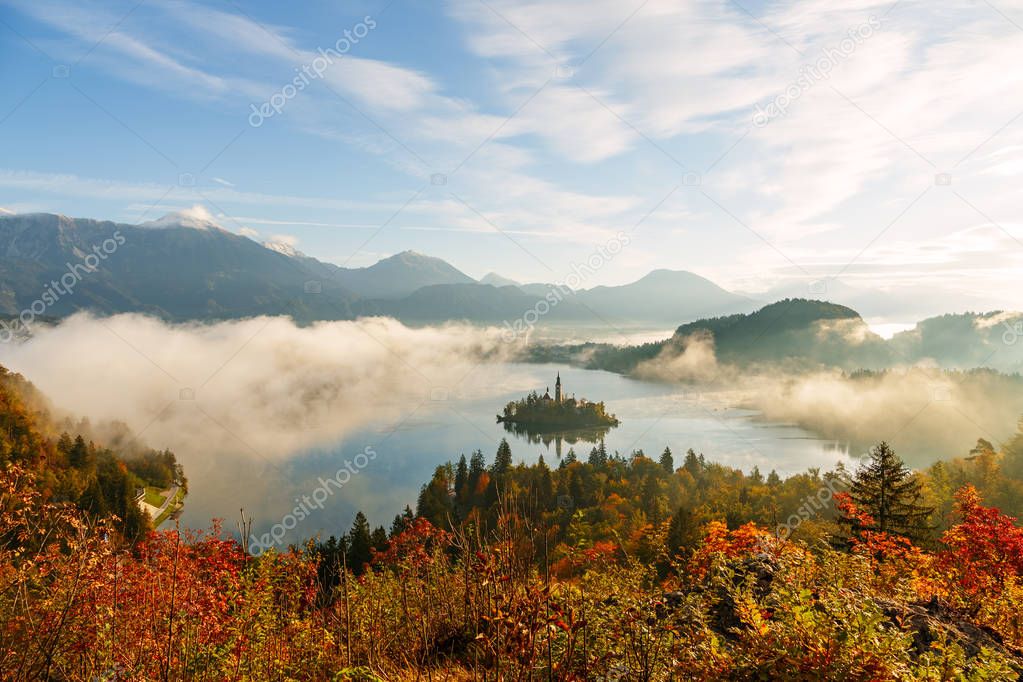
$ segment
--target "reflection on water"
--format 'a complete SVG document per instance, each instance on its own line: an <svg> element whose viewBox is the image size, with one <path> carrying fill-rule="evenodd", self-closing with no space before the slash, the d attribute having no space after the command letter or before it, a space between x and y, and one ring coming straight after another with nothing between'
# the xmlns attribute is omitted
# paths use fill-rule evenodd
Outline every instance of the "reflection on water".
<svg viewBox="0 0 1023 682"><path fill-rule="evenodd" d="M565 444L572 446L581 443L597 444L603 440L612 427L608 426L565 430L559 430L539 429L531 425L522 423L504 421L503 423L505 430L530 444L543 444L548 451L554 446L554 451L558 460L562 458Z"/></svg>
<svg viewBox="0 0 1023 682"><path fill-rule="evenodd" d="M319 533L346 532L357 510L364 510L373 525L387 526L406 504L414 507L421 487L439 465L480 448L490 464L501 438L510 436L514 461L534 462L541 455L554 467L570 447L589 444L603 440L608 451L627 456L637 448L654 457L667 446L679 453L691 447L709 460L749 471L756 465L764 474L774 469L782 476L803 471L810 467L833 468L838 461L851 462L845 445L818 439L795 426L760 422L754 412L729 407L738 402L734 393L695 393L683 386L644 382L601 371L587 371L565 366L506 364L484 364L447 392L421 404L405 406L402 417L369 425L340 442L279 461L246 455L211 457L205 453L178 453L191 484L182 523L190 527L208 527L210 518L224 518L226 528L233 528L241 507L254 521L254 531L262 533L289 514L298 521L288 532L284 542L296 542ZM568 389L579 397L605 401L608 410L618 416L622 425L602 434L578 432L548 434L508 431L494 420L495 411L528 391L546 386L559 369ZM378 455L339 490L330 487L330 497L309 514L293 514L294 509L368 446Z"/></svg>

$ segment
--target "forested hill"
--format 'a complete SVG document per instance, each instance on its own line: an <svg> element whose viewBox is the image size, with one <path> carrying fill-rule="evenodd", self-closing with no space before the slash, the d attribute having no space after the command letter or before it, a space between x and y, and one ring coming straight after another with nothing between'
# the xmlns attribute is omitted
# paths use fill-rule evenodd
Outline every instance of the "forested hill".
<svg viewBox="0 0 1023 682"><path fill-rule="evenodd" d="M851 308L826 301L801 299L786 299L765 306L754 312L746 314L738 314L699 320L677 327L675 335L686 336L702 330L713 333L723 348L733 344L744 349L751 337L759 339L791 333L802 333L809 327L829 321L843 321L849 324L858 324L863 322L859 314Z"/></svg>
<svg viewBox="0 0 1023 682"><path fill-rule="evenodd" d="M836 367L848 370L879 369L928 361L948 369L968 369L986 367L1009 373L1023 370L1023 328L1023 313L996 311L984 313L965 313L929 318L887 340L874 333L857 312L845 306L818 300L786 299L766 306L752 313L702 319L679 326L671 337L662 341L633 346L620 346L593 343L561 346L539 346L530 349L528 360L540 362L563 362L623 373L632 372L642 362L665 356L670 358L685 351L696 343L713 346L716 361L740 367L755 365L783 365L788 369Z"/></svg>
<svg viewBox="0 0 1023 682"><path fill-rule="evenodd" d="M855 369L886 367L895 355L882 338L872 332L857 312L847 307L823 301L800 299L787 299L766 306L752 313L702 319L679 326L672 337L663 341L634 346L616 346L608 344L590 344L539 347L530 350L530 359L536 361L580 362L588 368L628 373L644 361L653 360L664 353L675 354L683 352L694 343L712 345L718 361L741 366L756 363L786 364L807 367L826 365Z"/></svg>
<svg viewBox="0 0 1023 682"><path fill-rule="evenodd" d="M128 538L135 538L150 528L151 522L136 501L138 490L152 485L164 490L176 483L186 486L186 481L173 453L149 449L130 438L124 425L104 426L101 445L99 429L84 420L59 419L46 397L21 376L0 366L0 468L18 467L33 477L36 491L43 502L72 503L94 519L116 517L119 530ZM120 445L118 453L109 447L110 442Z"/></svg>
<svg viewBox="0 0 1023 682"><path fill-rule="evenodd" d="M711 333L719 361L737 364L790 361L797 358L804 362L856 368L873 368L889 364L893 355L883 339L871 331L866 323L856 311L844 306L824 301L800 299L787 299L763 307L755 312L697 321L678 327L672 339L675 343L701 333Z"/></svg>
<svg viewBox="0 0 1023 682"><path fill-rule="evenodd" d="M362 598L383 612L405 613L410 595L418 595L423 621L435 623L441 643L421 645L421 657L438 650L474 670L481 640L498 652L484 667L496 665L522 673L550 664L576 673L563 679L589 679L595 669L603 680L616 670L636 671L634 643L650 655L649 674L627 679L1018 679L1023 670L1017 581L1023 574L1023 530L1004 512L1020 510L1023 437L1021 432L1000 450L982 439L962 458L913 472L885 442L878 443L856 470L809 471L786 478L714 464L691 450L678 458L669 448L651 457L639 451L624 456L597 445L584 458L572 452L556 465L515 463L509 444L502 440L489 467L481 451L439 467L420 493L416 514L409 510L395 518L390 535L358 513L350 533L308 546L317 562L320 587L344 607L352 586L371 585ZM478 627L459 625L481 605L476 600L494 602ZM416 641L397 614L392 628L405 629L405 641ZM453 593L446 621L441 595ZM509 638L504 660L494 641ZM346 580L343 566L361 575L357 581ZM588 654L575 647L575 635L585 639ZM548 650L548 623L556 644Z"/></svg>

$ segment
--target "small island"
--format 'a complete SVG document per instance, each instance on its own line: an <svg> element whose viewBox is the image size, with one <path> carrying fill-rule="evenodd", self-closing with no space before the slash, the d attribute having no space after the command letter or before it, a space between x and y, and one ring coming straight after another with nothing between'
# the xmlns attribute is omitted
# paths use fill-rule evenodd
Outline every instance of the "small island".
<svg viewBox="0 0 1023 682"><path fill-rule="evenodd" d="M509 402L504 408L503 415L497 415L497 422L509 425L519 425L533 432L559 431L574 429L608 429L619 425L619 420L612 414L607 413L603 402L594 402L565 396L559 372L555 386L555 396L551 397L549 387L541 397L535 390L521 400Z"/></svg>

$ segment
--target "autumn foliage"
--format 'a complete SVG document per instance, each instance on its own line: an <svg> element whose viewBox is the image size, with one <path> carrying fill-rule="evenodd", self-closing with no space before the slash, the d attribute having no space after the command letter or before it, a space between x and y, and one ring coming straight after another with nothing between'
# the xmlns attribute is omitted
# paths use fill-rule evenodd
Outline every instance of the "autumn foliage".
<svg viewBox="0 0 1023 682"><path fill-rule="evenodd" d="M850 495L835 493L832 511L848 524L809 521L793 535L751 520L740 510L785 491L782 481L752 475L753 486L689 453L678 471L638 455L629 462L596 450L592 462L570 462L560 469L511 467L510 454L487 472L479 455L457 469L441 467L421 497L419 516L409 511L354 567L344 552L324 553L322 543L254 556L215 523L207 532L149 531L137 538L115 517L53 496L54 478L41 455L60 451L34 427L32 415L12 403L6 441L1 430L0 456L0 679L25 680L502 680L931 679L1010 680L1023 675L1023 532L1015 519L986 504L973 485L960 486L941 537L918 543L895 531L909 523L882 524ZM725 514L694 496L673 515L665 512L676 493L700 492L702 488L733 496ZM444 527L422 513L423 508L457 521ZM816 473L800 482L829 492ZM909 520L914 508L901 506L890 518Z"/></svg>
<svg viewBox="0 0 1023 682"><path fill-rule="evenodd" d="M360 578L348 572L325 600L319 592L316 554L299 551L251 557L216 526L206 533L155 532L133 546L119 541L108 526L87 521L76 509L41 503L30 473L9 466L0 478L0 535L5 539L0 556L0 665L10 679L94 680L99 679L234 680L253 679L403 679L432 669L438 678L471 679L473 674L516 680L551 669L558 679L634 679L841 676L845 679L908 678L941 669L994 679L1013 679L1019 662L1010 652L1022 643L1012 616L1023 602L1014 586L1023 568L1023 532L1010 518L982 505L974 489L959 492L956 520L933 553L894 538L868 534L856 538L851 553L784 540L751 523L731 530L721 521L705 524L698 547L664 580L634 557L639 537L624 546L603 542L569 552L563 578L544 568L544 530L523 518L503 514L500 526L487 536L469 527L448 533L419 518L396 536ZM909 624L885 614L893 603L908 608L938 595L997 632L1006 646L971 652L952 640L914 654ZM907 573L885 573L889 566L911 566Z"/></svg>

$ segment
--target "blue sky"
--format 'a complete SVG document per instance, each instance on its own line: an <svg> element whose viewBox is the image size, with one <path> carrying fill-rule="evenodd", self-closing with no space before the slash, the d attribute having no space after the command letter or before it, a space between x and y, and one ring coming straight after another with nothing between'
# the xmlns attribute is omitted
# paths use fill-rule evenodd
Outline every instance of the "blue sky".
<svg viewBox="0 0 1023 682"><path fill-rule="evenodd" d="M889 296L938 300L948 308L1018 307L1023 243L1019 183L1023 159L1023 4L1018 0L971 3L849 0L799 0L784 3L587 0L302 3L300 8L267 2L0 0L0 207L7 212L46 211L127 222L147 221L177 210L209 215L226 229L261 239L283 239L319 259L362 266L406 248L440 256L477 278L491 270L522 281L557 281L623 231L631 243L595 273L588 285L630 282L654 268L689 269L734 289L758 293L781 285L797 292L828 275ZM274 100L280 111L254 125L253 111ZM303 88L286 89L305 70ZM319 50L335 49L328 64Z"/></svg>

